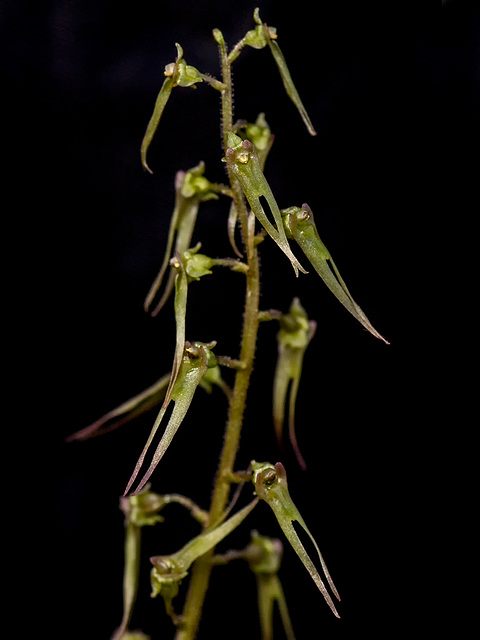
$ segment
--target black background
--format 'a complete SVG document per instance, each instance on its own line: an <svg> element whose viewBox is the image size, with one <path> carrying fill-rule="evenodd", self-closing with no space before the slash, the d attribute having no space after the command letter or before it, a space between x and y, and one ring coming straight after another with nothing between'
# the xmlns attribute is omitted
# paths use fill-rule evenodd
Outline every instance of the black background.
<svg viewBox="0 0 480 640"><path fill-rule="evenodd" d="M296 280L292 268L273 243L262 244L262 307L286 310L296 294L319 327L307 354L297 408L298 439L309 469L301 473L291 452L277 450L271 425L270 400L276 349L274 323L262 326L237 468L246 468L251 459L285 462L291 493L320 546L342 597L340 621L334 618L292 550L286 549L281 574L298 638L388 637L411 622L411 554L417 553L429 482L419 462L431 430L422 397L425 278L418 262L417 232L431 217L439 103L445 88L455 91L467 119L478 105L478 72L470 57L478 46L478 10L454 0L442 7L449 33L442 41L438 16L384 8L387 3L331 2L285 2L261 1L261 18L278 30L279 41L318 135L311 139L286 94L268 51L245 50L234 68L236 117L252 120L263 110L276 138L265 172L281 207L308 202L316 215L317 225L354 297L391 346L385 345L366 332L329 293L313 272ZM153 413L89 443L64 445L63 439L165 374L172 364L174 324L171 304L154 320L143 312L143 299L161 263L173 204L175 172L205 160L210 180L224 181L221 159L218 93L205 86L174 90L148 158L155 175L142 172L138 149L167 65L175 58L175 42L182 44L187 62L219 77L218 52L210 30L220 27L231 46L251 27L255 2L52 1L40 2L4 1L0 9L8 159L5 183L14 190L8 216L19 226L19 262L28 266L17 290L33 366L22 371L24 398L39 396L32 412L21 402L17 410L39 448L44 475L36 476L29 490L42 510L23 553L35 551L37 596L46 596L41 626L58 638L108 638L121 618L123 526L117 503L151 426ZM210 398L201 392L152 480L155 491L184 493L207 507L225 420L225 399L216 392ZM218 342L217 353L237 356L244 287L241 276L219 270L190 288L187 339ZM215 570L199 638L258 638L254 582L241 563ZM168 521L145 533L141 596L133 623L156 638L173 637L160 600L149 600L148 556L175 551L198 531L181 509L171 508ZM226 234L226 202L205 204L194 238L208 255L231 256ZM239 548L248 542L250 527L281 538L272 515L261 504L228 543ZM48 543L39 549L38 530L47 533Z"/></svg>

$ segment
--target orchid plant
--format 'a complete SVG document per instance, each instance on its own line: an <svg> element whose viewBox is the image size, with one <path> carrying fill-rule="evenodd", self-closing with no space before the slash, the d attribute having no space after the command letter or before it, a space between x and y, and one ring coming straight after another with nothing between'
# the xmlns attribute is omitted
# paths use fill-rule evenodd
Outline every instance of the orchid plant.
<svg viewBox="0 0 480 640"><path fill-rule="evenodd" d="M214 548L245 521L262 501L270 507L282 532L335 616L340 617L333 599L341 600L315 539L290 496L284 464L252 461L246 470L235 469L247 395L253 369L258 329L261 322L278 323L278 357L273 384L273 428L280 445L287 412L289 439L301 468L307 464L299 449L295 429L295 404L300 381L304 354L315 333L317 324L310 319L297 296L287 312L259 309L259 253L262 243L271 239L290 262L296 276L307 273L308 263L338 300L374 337L387 342L376 330L351 295L316 228L312 211L307 204L281 209L263 171L274 139L263 113L252 123L233 120L232 65L245 47L270 49L286 90L311 135L317 135L295 87L277 39L276 29L263 23L256 8L253 28L228 52L223 35L217 28L213 32L221 57L221 80L186 64L182 47L178 43L176 59L165 66L165 77L141 146L141 162L146 171L152 172L147 162L147 153L174 89L205 83L221 95L223 158L228 184L219 184L206 179L204 163L175 175L175 202L164 259L145 301L145 310L156 317L172 295L176 327L176 344L172 368L147 389L69 438L80 441L113 429L158 404L161 408L129 478L120 505L125 518L124 613L113 639L118 640L148 638L142 632L129 629L140 577L140 548L143 526L156 526L164 520L164 510L171 502L183 505L200 526L200 533L175 553L151 557L151 596L163 598L165 609L176 630L176 640L192 640L196 637L212 569L238 559L245 560L256 578L262 640L273 639L273 615L277 604L286 638L294 640L294 630L278 574L283 551L282 540L269 538L252 529L250 544L243 549L217 554ZM209 392L214 385L221 389L228 402L229 413L210 506L204 510L184 495L155 493L151 488L157 469L190 408L199 387ZM224 267L245 277L246 291L240 352L237 357L215 354L216 341L205 343L186 340L186 319L189 288L213 271L214 267ZM227 233L234 257L212 258L201 253L201 243L191 246L199 209L204 202L222 197L229 202ZM292 523L296 521L315 550L326 585ZM249 483L256 497L248 504L235 512L240 491ZM183 610L178 612L175 598L188 580ZM235 379L232 387L223 380L222 369L234 370ZM159 431L163 430L145 470L141 473ZM303 265L293 252L292 241L301 249Z"/></svg>

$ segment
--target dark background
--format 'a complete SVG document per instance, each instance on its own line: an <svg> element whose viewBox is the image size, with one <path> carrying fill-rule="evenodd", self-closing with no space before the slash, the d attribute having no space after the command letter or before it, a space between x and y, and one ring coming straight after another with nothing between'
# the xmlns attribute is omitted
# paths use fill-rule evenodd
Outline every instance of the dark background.
<svg viewBox="0 0 480 640"><path fill-rule="evenodd" d="M141 171L138 150L168 63L175 59L175 41L183 45L186 62L219 77L218 54L210 30L220 27L231 46L253 25L252 13L258 3L263 21L277 28L281 46L318 135L311 139L286 94L268 50L246 49L234 67L236 117L252 120L263 110L276 138L265 172L281 207L310 203L320 231L355 299L391 346L374 339L341 307L313 272L296 280L289 264L272 242L262 245L262 307L286 310L296 294L319 327L306 356L297 409L298 438L309 468L301 473L290 450L278 452L271 425L270 402L276 348L274 323L262 327L237 468L246 468L251 459L285 462L292 495L318 542L342 597L340 621L334 618L292 550L286 549L281 573L297 638L386 637L411 623L412 553L416 572L422 573L421 520L431 482L420 462L432 431L421 398L424 381L425 281L418 258L418 230L429 223L436 180L439 103L452 90L458 98L442 104L468 121L478 106L478 68L471 59L478 46L478 10L455 0L444 5L445 32L440 31L439 14L385 9L385 3L333 2L208 2L4 1L0 9L7 165L4 184L14 192L9 216L19 228L19 261L28 267L18 289L18 308L33 327L27 331L33 370L27 367L27 382L40 397L27 421L44 470L29 489L43 511L24 552L33 548L53 585L38 589L49 637L107 639L121 619L123 524L117 503L155 417L151 413L107 436L82 444L65 445L62 439L146 387L171 368L174 326L171 303L155 320L143 313L143 299L161 264L173 204L175 172L205 160L209 179L222 182L218 94L206 86L174 90L148 157L154 176ZM207 507L225 420L224 398L216 391L210 398L201 392L152 481L156 492L182 492ZM242 277L219 270L189 289L187 339L218 340L217 353L237 356L243 299ZM241 563L215 570L199 638L258 638L254 582ZM197 530L181 510L171 506L171 518L145 534L141 597L132 622L156 638L165 637L163 602L148 598L148 556L177 551ZM226 234L226 203L218 200L202 207L195 237L209 255L231 256ZM229 543L240 548L249 541L249 527L282 537L267 507L261 504ZM37 529L47 533L48 543L38 550ZM233 582L220 579L231 572Z"/></svg>

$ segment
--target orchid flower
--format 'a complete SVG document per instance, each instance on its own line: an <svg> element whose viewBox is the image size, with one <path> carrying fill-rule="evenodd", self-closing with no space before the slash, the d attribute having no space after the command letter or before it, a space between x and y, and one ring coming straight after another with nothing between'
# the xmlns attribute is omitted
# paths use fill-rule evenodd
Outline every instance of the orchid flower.
<svg viewBox="0 0 480 640"><path fill-rule="evenodd" d="M282 432L284 421L287 392L290 386L289 409L289 436L297 459L301 467L305 470L306 464L298 446L295 431L295 405L302 369L303 360L306 349L316 331L316 322L308 320L307 314L301 305L299 299L295 298L292 303L289 313L281 316L279 320L280 324L280 330L277 336L278 344L278 358L275 373L273 395L273 414L275 431L278 443L282 447Z"/></svg>
<svg viewBox="0 0 480 640"><path fill-rule="evenodd" d="M237 58L244 46L249 46L256 49L262 49L267 46L269 47L280 74L286 92L299 112L310 135L314 136L316 133L296 88L293 81L284 56L278 44L276 28L269 26L261 21L258 7L254 12L254 20L257 26L253 29L248 31L232 50L228 56L229 61L232 62Z"/></svg>
<svg viewBox="0 0 480 640"><path fill-rule="evenodd" d="M276 30L275 28L269 27L261 22L258 9L256 9L254 15L254 20L263 30L264 35L281 76L285 90L299 112L310 135L315 136L316 132L312 124L296 88L294 84L284 56L278 44Z"/></svg>
<svg viewBox="0 0 480 640"><path fill-rule="evenodd" d="M272 191L262 171L258 155L253 143L247 139L243 140L232 132L228 132L228 145L225 155L227 165L239 182L252 211L262 226L290 260L296 274L298 277L298 271L306 272L293 254L287 239L280 211ZM275 226L271 223L266 214L260 200L263 196L266 201L274 218Z"/></svg>
<svg viewBox="0 0 480 640"><path fill-rule="evenodd" d="M172 259L176 253L180 255L190 247L200 203L218 197L215 192L219 187L204 177L205 164L201 161L197 166L185 172L181 171L177 172L175 182L176 201L173 214L171 219L164 259L159 272L154 281L145 299L144 308L148 311L162 284L163 279ZM165 286L163 295L152 313L155 317L162 308L173 290L176 273L172 268Z"/></svg>
<svg viewBox="0 0 480 640"><path fill-rule="evenodd" d="M238 550L233 549L221 554L216 554L212 560L214 565L222 565L238 559L247 561L251 570L255 575L257 586L257 596L262 636L262 640L273 640L273 617L275 601L277 603L283 626L288 640L295 640L292 626L284 593L278 574L283 553L283 546L280 540L266 537L253 530L251 534L251 541L244 549Z"/></svg>
<svg viewBox="0 0 480 640"><path fill-rule="evenodd" d="M134 632L129 632L128 630L138 589L139 577L139 569L141 546L141 527L146 526L151 526L164 520L159 513L166 503L163 496L150 492L148 485L139 495L121 499L120 505L125 517L124 575L123 582L123 614L121 623L111 640L126 640L126 638L134 637Z"/></svg>
<svg viewBox="0 0 480 640"><path fill-rule="evenodd" d="M215 358L211 350L215 343L204 344L198 342L191 344L186 341L182 361L175 376L175 381L168 390L166 398L155 421L148 439L136 464L134 470L125 490L124 495L129 492L143 464L147 452L172 400L175 403L168 423L147 470L133 494L136 495L148 481L151 475L165 453L185 416L187 412L199 383L209 367L213 367L217 365Z"/></svg>
<svg viewBox="0 0 480 640"><path fill-rule="evenodd" d="M181 581L188 575L188 571L193 562L211 550L230 533L240 525L258 503L257 497L252 502L231 517L214 528L206 531L191 540L177 552L167 556L155 556L150 559L153 566L151 573L152 597L161 594L164 599L167 612L175 621L176 617L173 612L172 601L178 592Z"/></svg>
<svg viewBox="0 0 480 640"><path fill-rule="evenodd" d="M253 530L250 544L246 550L245 555L250 567L256 578L259 613L262 633L262 640L273 640L273 609L276 601L278 607L287 640L295 640L294 633L283 589L278 574L283 552L283 546L280 540L268 538Z"/></svg>
<svg viewBox="0 0 480 640"><path fill-rule="evenodd" d="M162 115L173 88L177 86L188 87L204 80L204 75L199 72L196 68L186 64L183 58L183 48L176 42L177 56L175 62L166 64L164 74L166 77L158 94L153 113L147 127L141 146L141 161L144 168L151 173L153 173L149 167L146 160L147 152L157 129Z"/></svg>
<svg viewBox="0 0 480 640"><path fill-rule="evenodd" d="M317 544L292 500L289 493L285 469L281 462L277 462L274 466L270 463L258 463L252 460L253 479L256 495L270 506L283 532L314 581L329 606L336 617L340 617L336 609L332 599L323 582L316 567L310 558L293 526L292 522L297 521L310 538L317 552L323 570L328 583L335 596L340 601L340 597L326 566Z"/></svg>
<svg viewBox="0 0 480 640"><path fill-rule="evenodd" d="M388 344L388 342L372 325L362 310L357 304L350 293L326 247L320 238L314 220L312 211L306 203L300 207L291 207L282 211L283 219L287 236L295 240L329 289L352 315L373 335Z"/></svg>
<svg viewBox="0 0 480 640"><path fill-rule="evenodd" d="M268 154L274 141L274 137L265 119L264 113L260 113L255 123L249 123L245 121L237 122L234 128L234 133L239 134L241 138L250 140L254 145L258 155L259 163L261 170L263 171ZM238 216L238 213L234 202L232 201L229 214L228 223L228 237L233 250L241 258L242 254L239 250L235 242L234 234Z"/></svg>
<svg viewBox="0 0 480 640"><path fill-rule="evenodd" d="M139 577L139 566L141 547L141 528L145 526L152 526L165 519L158 513L167 505L173 503L180 504L188 509L193 518L205 526L208 520L208 513L202 509L187 497L177 494L170 494L160 495L151 491L148 483L137 495L120 498L120 507L125 517L125 544L124 551L125 555L123 589L123 611L122 622L111 640L127 640L127 638L134 638L137 632L128 632L128 626L130 622L138 589Z"/></svg>
<svg viewBox="0 0 480 640"><path fill-rule="evenodd" d="M245 264L237 260L227 259L214 259L199 253L200 243L196 247L184 252L182 257L177 253L170 263L176 271L174 308L176 323L176 346L171 376L164 401L142 452L137 462L124 494L128 493L142 466L147 452L172 400L175 404L167 426L148 469L136 490L134 495L144 486L167 449L186 414L197 388L208 369L215 369L218 363L211 350L217 342L205 343L196 342L192 344L185 341L186 314L188 287L189 281L196 280L205 275L211 274L211 266L226 266L235 271L245 271L247 268ZM207 385L220 380L217 372L207 381ZM220 385L228 395L228 389L225 384Z"/></svg>

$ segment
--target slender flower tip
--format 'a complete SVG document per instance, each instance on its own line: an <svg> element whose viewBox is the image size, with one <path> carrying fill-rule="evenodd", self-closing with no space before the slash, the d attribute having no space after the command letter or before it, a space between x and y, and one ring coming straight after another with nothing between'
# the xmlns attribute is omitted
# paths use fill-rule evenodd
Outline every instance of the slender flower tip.
<svg viewBox="0 0 480 640"><path fill-rule="evenodd" d="M146 170L149 174L153 175L153 171L148 165L146 161L147 160L142 160L142 165L145 171Z"/></svg>

